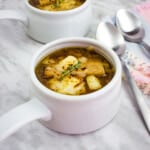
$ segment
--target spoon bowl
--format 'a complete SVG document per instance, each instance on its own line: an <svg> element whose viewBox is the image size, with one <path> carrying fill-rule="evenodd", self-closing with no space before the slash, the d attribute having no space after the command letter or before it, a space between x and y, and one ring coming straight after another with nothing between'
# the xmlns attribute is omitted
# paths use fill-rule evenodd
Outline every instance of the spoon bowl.
<svg viewBox="0 0 150 150"><path fill-rule="evenodd" d="M143 41L145 36L145 31L141 22L139 18L132 12L128 10L122 9L121 9L117 12L116 17L116 24L118 28L121 32L124 37L127 41L137 43L139 44L144 48L143 51L146 55L146 56L150 57L150 46L146 43Z"/></svg>
<svg viewBox="0 0 150 150"><path fill-rule="evenodd" d="M141 23L137 17L131 12L127 10L123 9L121 9L117 12L116 17L116 24L119 29L122 33L126 40L134 42L141 42L145 35L145 32Z"/></svg>
<svg viewBox="0 0 150 150"><path fill-rule="evenodd" d="M119 56L123 55L125 51L126 45L125 46L125 41L123 37L120 33L121 32L118 32L117 28L111 24L107 22L103 22L99 24L97 30L96 34L96 38L99 42L103 44L103 46L114 50Z"/></svg>
<svg viewBox="0 0 150 150"><path fill-rule="evenodd" d="M120 9L117 13L116 16L116 20L119 25L119 26L124 33L128 34L132 34L137 33L141 30L142 26L141 22L139 21L135 15L132 15L134 14L124 9Z"/></svg>

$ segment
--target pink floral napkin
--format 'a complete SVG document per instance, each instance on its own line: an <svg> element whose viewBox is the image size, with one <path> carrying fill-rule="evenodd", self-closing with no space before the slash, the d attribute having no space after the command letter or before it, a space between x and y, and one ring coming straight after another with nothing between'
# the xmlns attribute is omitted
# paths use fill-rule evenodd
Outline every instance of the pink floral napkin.
<svg viewBox="0 0 150 150"><path fill-rule="evenodd" d="M149 0L145 2L140 4L141 5L138 5L134 8L150 25L150 0Z"/></svg>
<svg viewBox="0 0 150 150"><path fill-rule="evenodd" d="M134 78L138 86L143 92L144 94L149 95L150 95L150 62L144 62L144 60L139 59L141 58L137 58L135 59L134 60L134 65L133 65L131 70L133 78ZM147 1L141 4L136 6L134 9L135 10L149 23L150 26L150 0Z"/></svg>
<svg viewBox="0 0 150 150"><path fill-rule="evenodd" d="M150 95L150 63L147 63L142 60L138 58L133 59L135 60L131 59L135 62L134 63L132 66L131 72L133 77L135 80L138 86L143 92L144 94L149 95Z"/></svg>

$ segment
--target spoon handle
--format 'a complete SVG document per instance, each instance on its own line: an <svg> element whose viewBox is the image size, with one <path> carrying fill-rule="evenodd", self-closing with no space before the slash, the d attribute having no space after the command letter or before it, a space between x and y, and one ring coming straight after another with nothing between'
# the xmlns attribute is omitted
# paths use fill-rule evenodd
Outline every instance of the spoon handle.
<svg viewBox="0 0 150 150"><path fill-rule="evenodd" d="M145 42L143 41L140 43L143 48L144 48L143 51L149 59L150 57L150 45L149 45Z"/></svg>
<svg viewBox="0 0 150 150"><path fill-rule="evenodd" d="M131 72L130 74L127 64L123 61L125 60L120 59L122 60L122 64L125 75L128 80L128 82L130 86L130 88L134 96L137 101L137 103L144 119L146 125L149 132L150 132L150 111L148 107L144 101L144 99L141 92L140 91L137 86L134 80L131 75Z"/></svg>

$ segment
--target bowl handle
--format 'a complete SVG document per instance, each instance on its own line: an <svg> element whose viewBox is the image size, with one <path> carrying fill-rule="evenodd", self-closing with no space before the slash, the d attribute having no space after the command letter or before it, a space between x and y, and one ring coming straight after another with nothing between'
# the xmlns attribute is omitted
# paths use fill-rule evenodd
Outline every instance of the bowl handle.
<svg viewBox="0 0 150 150"><path fill-rule="evenodd" d="M24 16L26 15L21 12L14 10L0 10L0 21L2 19L6 19L17 20L23 22L23 25L24 23L27 27L28 23L28 19L27 16Z"/></svg>
<svg viewBox="0 0 150 150"><path fill-rule="evenodd" d="M28 102L17 107L5 114L1 117L0 118L0 141L4 140L6 138L12 134L24 125L34 120L41 119L45 120L46 121L51 120L52 114L51 116L51 111L43 104L38 100L35 97Z"/></svg>

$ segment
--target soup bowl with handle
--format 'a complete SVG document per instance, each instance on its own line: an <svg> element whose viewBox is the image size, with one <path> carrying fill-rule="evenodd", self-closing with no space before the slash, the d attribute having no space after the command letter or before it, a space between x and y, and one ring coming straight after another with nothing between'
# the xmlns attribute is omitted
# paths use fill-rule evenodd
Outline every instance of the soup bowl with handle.
<svg viewBox="0 0 150 150"><path fill-rule="evenodd" d="M79 134L91 132L101 128L112 120L117 113L120 105L120 98L119 98L121 87L121 74L122 70L121 68L121 64L117 55L111 50L104 48L101 43L93 39L72 37L72 38L59 39L55 41L49 43L40 48L40 49L35 55L32 60L31 65L29 76L31 85L31 100L15 108L9 112L0 117L0 140L4 139L16 131L21 127L26 124L34 120L40 120L42 124L51 129L55 131L67 134ZM35 69L38 63L46 56L54 52L59 49L70 47L87 47L92 46L97 53L104 56L115 68L115 73L113 77L110 82L101 89L94 92L82 95L76 95L76 96L61 94L53 91L44 86L38 79L35 72Z"/></svg>
<svg viewBox="0 0 150 150"><path fill-rule="evenodd" d="M91 25L92 19L91 0L87 0L80 6L76 8L70 10L58 11L49 11L41 10L31 5L28 0L24 0L25 7L21 10L23 11L15 10L0 10L0 20L4 19L8 19L15 20L23 22L26 27L27 34L33 39L40 42L45 43L55 40L59 38L75 36L80 37L84 36L89 30Z"/></svg>

